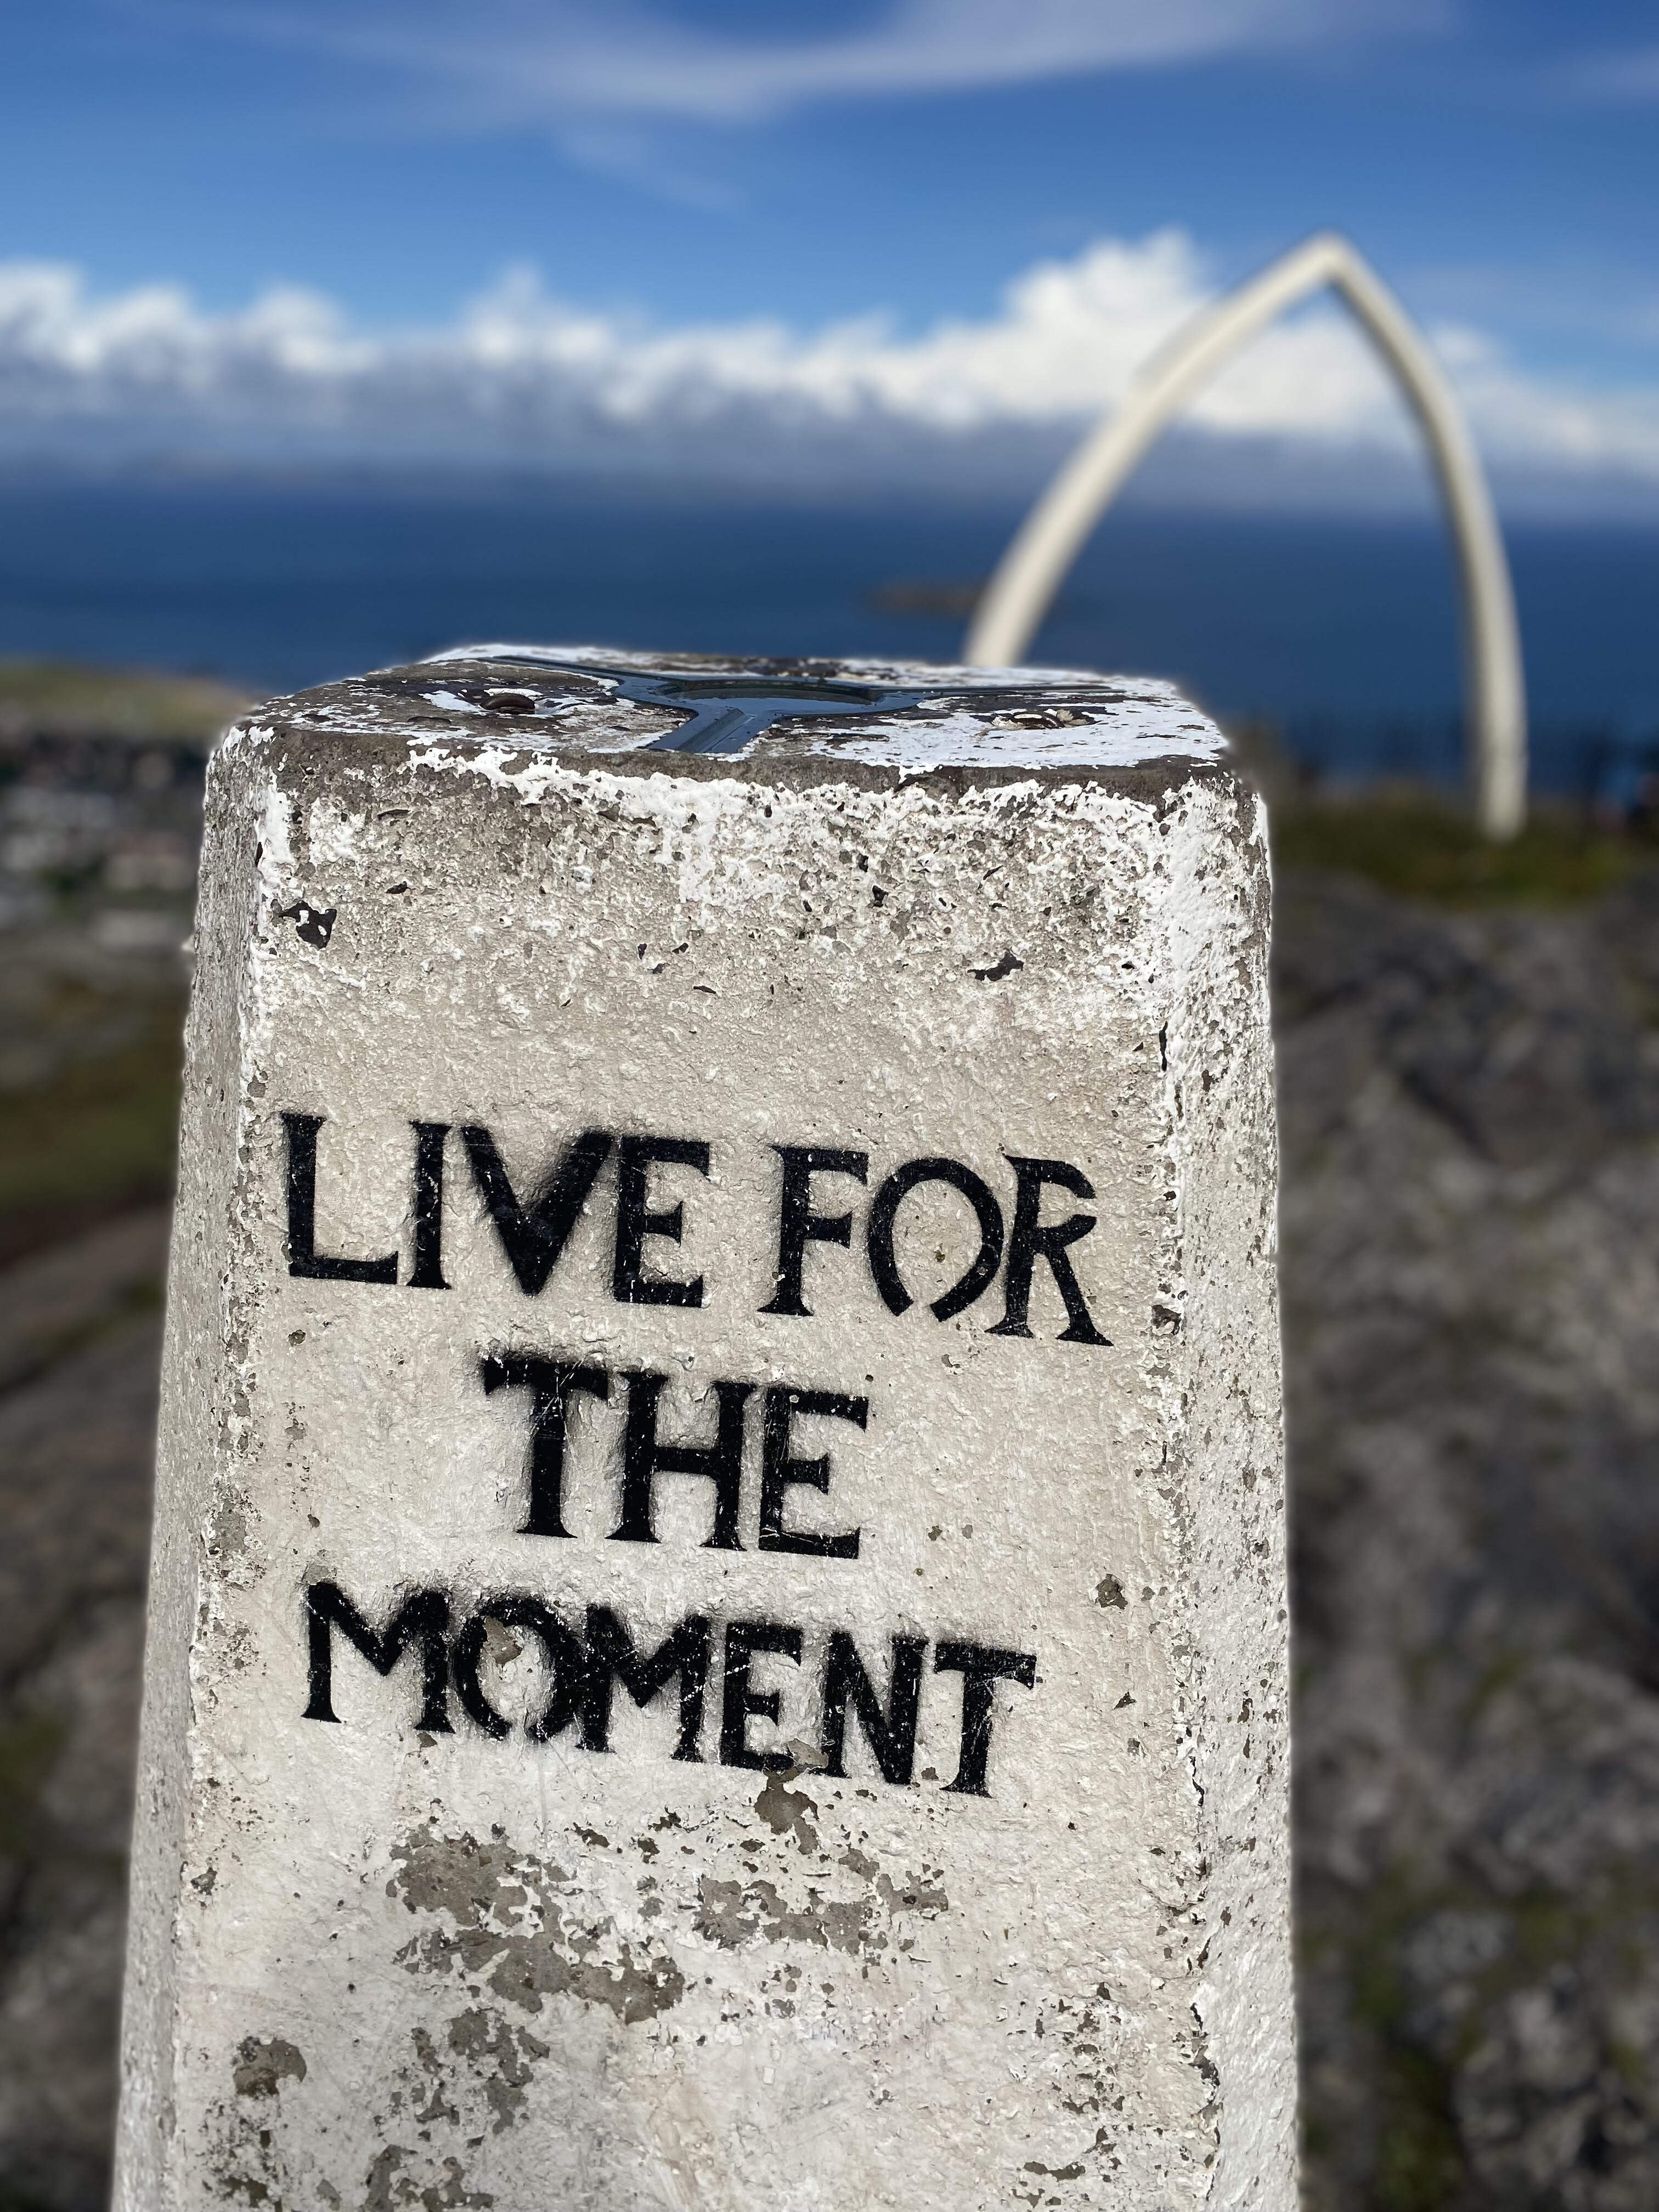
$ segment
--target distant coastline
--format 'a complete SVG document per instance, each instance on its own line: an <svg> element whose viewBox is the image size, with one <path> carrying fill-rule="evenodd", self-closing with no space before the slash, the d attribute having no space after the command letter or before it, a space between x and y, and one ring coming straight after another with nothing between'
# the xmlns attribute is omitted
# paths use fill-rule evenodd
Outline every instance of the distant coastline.
<svg viewBox="0 0 1659 2212"><path fill-rule="evenodd" d="M256 692L287 690L485 635L778 653L856 652L949 661L960 651L966 595L991 567L1021 510L1013 501L769 497L683 483L508 472L146 468L0 472L0 654L196 672ZM1456 775L1459 665L1449 563L1436 517L1181 511L1131 503L1110 517L1074 573L1035 656L1052 663L1170 676L1226 720L1265 722L1328 776ZM1659 738L1659 656L1650 641L1659 586L1659 523L1521 521L1508 532L1527 649L1539 787L1572 791Z"/></svg>

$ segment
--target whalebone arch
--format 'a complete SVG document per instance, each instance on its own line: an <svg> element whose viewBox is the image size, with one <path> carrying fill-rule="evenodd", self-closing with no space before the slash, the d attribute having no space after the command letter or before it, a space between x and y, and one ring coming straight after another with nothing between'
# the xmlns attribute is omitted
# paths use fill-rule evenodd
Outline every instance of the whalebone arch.
<svg viewBox="0 0 1659 2212"><path fill-rule="evenodd" d="M1462 622L1467 739L1477 821L1485 835L1498 841L1516 836L1525 820L1527 783L1526 705L1518 629L1507 558L1486 477L1461 405L1434 354L1403 306L1351 242L1335 233L1315 234L1190 321L1134 378L1125 397L1081 442L1035 504L1004 554L976 610L963 653L971 666L1006 666L1021 663L1065 576L1104 512L1158 437L1228 361L1283 313L1328 287L1344 301L1387 366L1424 435L1456 556Z"/></svg>

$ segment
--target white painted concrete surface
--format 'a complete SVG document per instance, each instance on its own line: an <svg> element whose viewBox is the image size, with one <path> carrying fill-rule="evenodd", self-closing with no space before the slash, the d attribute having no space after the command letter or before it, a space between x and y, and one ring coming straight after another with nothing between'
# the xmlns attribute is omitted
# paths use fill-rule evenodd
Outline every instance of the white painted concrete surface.
<svg viewBox="0 0 1659 2212"><path fill-rule="evenodd" d="M726 756L653 749L682 717L621 696L597 662L503 647L273 703L238 727L212 765L173 1277L134 1886L118 2195L123 2212L222 2206L964 2212L981 2206L1292 2207L1285 1579L1263 818L1200 716L1166 689L1045 673L677 663L606 653L603 666L749 685L835 683L918 694L911 709L775 725ZM659 1650L682 1665L643 1705L600 1656Z"/></svg>

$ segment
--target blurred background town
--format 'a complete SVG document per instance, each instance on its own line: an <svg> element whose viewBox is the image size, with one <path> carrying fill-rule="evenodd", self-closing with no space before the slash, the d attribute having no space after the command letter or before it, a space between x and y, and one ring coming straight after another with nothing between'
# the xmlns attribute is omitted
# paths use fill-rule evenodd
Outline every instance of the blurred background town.
<svg viewBox="0 0 1659 2212"><path fill-rule="evenodd" d="M294 0L270 8L73 0L0 23L0 2212L94 2212L106 2181L162 1270L203 773L216 734L245 700L480 638L950 659L1007 534L1079 433L1189 317L1317 225L1352 235L1423 325L1465 408L1506 526L1534 732L1528 827L1494 846L1468 817L1453 567L1417 434L1371 353L1328 302L1296 312L1242 354L1169 432L1071 574L1032 657L1176 678L1225 723L1273 805L1285 1315L1294 1501L1299 1942L1308 2212L1650 2212L1659 2200L1659 29L1642 0Z"/></svg>

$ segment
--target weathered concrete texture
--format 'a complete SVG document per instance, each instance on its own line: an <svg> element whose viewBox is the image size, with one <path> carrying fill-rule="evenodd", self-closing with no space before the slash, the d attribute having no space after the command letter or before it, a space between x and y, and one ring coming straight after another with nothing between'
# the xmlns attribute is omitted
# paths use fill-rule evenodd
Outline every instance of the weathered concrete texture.
<svg viewBox="0 0 1659 2212"><path fill-rule="evenodd" d="M405 672L262 709L213 765L168 1341L133 1899L118 2204L137 2212L222 2204L640 2207L1289 2206L1293 2199L1284 1578L1262 821L1200 717L1163 689L906 670L705 670L943 688L908 714L780 726L727 757L652 750L676 718L570 672L501 659ZM813 1183L809 1212L853 1222L808 1242L793 1308L778 1270L781 1146L859 1154ZM599 1607L649 1650L684 1622L678 1680L594 1711ZM742 1460L659 1471L653 1542L637 1515L641 1375L660 1376L660 1440L707 1449L729 1415ZM586 1393L539 1431L567 1444L561 1492L532 1486L529 1358L584 1367ZM900 1164L948 1162L896 1216L887 1291L873 1221ZM1016 1207L1017 1161L1045 1224L1096 1216L1059 1267ZM994 1239L1005 1270L943 1319L931 1310ZM649 1167L629 1200L629 1139L708 1146ZM360 1654L404 1604L409 1649ZM1035 1263L1026 1325L1014 1272L1022 1235Z"/></svg>

